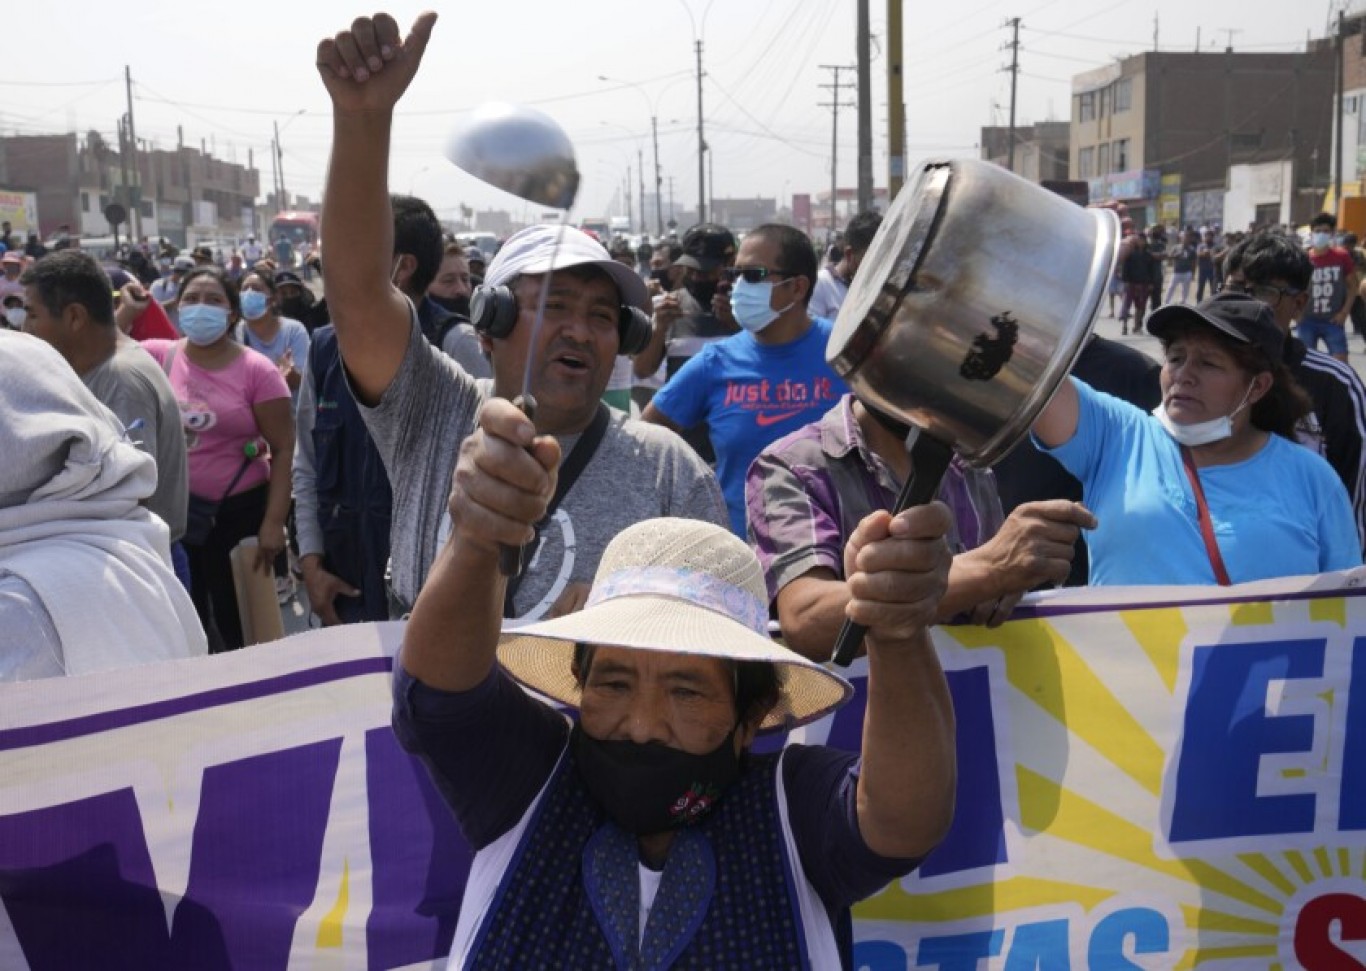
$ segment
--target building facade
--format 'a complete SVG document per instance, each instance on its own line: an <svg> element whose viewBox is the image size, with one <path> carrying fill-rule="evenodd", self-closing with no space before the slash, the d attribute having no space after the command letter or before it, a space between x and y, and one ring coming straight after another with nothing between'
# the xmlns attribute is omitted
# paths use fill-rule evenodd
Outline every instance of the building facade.
<svg viewBox="0 0 1366 971"><path fill-rule="evenodd" d="M1069 175L1071 123L1064 121L1046 121L1027 126L1019 126L1014 130L1015 148L1013 168L1010 164L1011 129L1006 126L982 127L980 137L981 158L1007 168L1026 179L1038 183L1068 180Z"/></svg>
<svg viewBox="0 0 1366 971"><path fill-rule="evenodd" d="M119 202L129 214L129 225L120 228L123 235L132 232L152 238L162 236L183 247L190 239L213 235L243 235L254 230L254 204L260 188L259 173L254 168L222 161L202 150L182 145L172 150L140 150L125 154L93 130L83 137L71 134L0 137L0 185L37 195L39 234L46 239L65 225L74 236L101 237L112 232L104 211L111 202Z"/></svg>
<svg viewBox="0 0 1366 971"><path fill-rule="evenodd" d="M1332 52L1312 49L1304 53L1146 52L1073 78L1070 160L1071 178L1089 181L1091 203L1124 202L1140 225L1160 221L1185 225L1216 224L1243 230L1225 210L1227 202L1241 218L1248 210L1245 201L1227 198L1235 184L1264 184L1263 169L1274 172L1278 202L1252 205L1263 222L1301 223L1317 210L1331 178L1332 122L1334 67ZM1230 173L1236 167L1247 167L1248 178L1235 180Z"/></svg>

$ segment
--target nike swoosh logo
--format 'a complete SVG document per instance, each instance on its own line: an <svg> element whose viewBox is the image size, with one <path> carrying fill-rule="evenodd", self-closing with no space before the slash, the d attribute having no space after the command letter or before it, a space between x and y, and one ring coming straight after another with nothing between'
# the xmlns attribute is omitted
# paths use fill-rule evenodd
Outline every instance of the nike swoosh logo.
<svg viewBox="0 0 1366 971"><path fill-rule="evenodd" d="M801 413L805 409L796 409L787 411L770 414L760 413L756 416L756 424L760 427L767 427L785 420Z"/></svg>

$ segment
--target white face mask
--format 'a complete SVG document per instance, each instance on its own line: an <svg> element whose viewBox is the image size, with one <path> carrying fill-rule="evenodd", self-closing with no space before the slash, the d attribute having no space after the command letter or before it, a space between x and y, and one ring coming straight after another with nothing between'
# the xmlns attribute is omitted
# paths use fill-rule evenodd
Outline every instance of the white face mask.
<svg viewBox="0 0 1366 971"><path fill-rule="evenodd" d="M1242 400L1230 415L1220 417L1197 423L1179 424L1174 421L1167 412L1164 401L1152 410L1152 414L1169 434L1182 446L1195 447L1225 440L1231 437L1233 433L1232 419L1245 407L1252 388L1251 382Z"/></svg>
<svg viewBox="0 0 1366 971"><path fill-rule="evenodd" d="M27 317L26 309L22 307L13 307L5 309L4 314L5 319L9 326L16 330L23 330Z"/></svg>

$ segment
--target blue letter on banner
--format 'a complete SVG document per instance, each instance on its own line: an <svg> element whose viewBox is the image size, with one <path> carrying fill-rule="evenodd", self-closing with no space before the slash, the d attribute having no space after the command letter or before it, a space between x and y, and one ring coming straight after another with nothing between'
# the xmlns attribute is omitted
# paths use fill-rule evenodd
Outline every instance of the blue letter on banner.
<svg viewBox="0 0 1366 971"><path fill-rule="evenodd" d="M1212 646L1195 649L1173 805L1170 840L1175 842L1245 836L1313 832L1316 799L1310 793L1257 796L1259 762L1265 754L1309 751L1315 724L1311 715L1268 716L1266 712L1267 686L1275 680L1320 678L1323 672L1325 641L1315 639Z"/></svg>

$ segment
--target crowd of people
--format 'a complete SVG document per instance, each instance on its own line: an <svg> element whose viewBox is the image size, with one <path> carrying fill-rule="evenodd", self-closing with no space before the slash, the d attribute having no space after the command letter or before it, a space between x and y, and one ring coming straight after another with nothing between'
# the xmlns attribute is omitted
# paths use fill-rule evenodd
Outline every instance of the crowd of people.
<svg viewBox="0 0 1366 971"><path fill-rule="evenodd" d="M1 444L22 461L0 468L0 630L24 632L19 649L0 648L0 681L243 647L231 552L246 540L255 568L288 584L297 571L311 612L324 625L407 618L394 678L394 729L425 763L477 854L452 951L461 960L550 967L571 950L585 962L724 967L837 966L850 955L848 907L915 867L948 830L955 782L953 707L927 631L934 623L1002 624L1025 593L1056 584L1222 584L1359 567L1366 538L1366 388L1342 359L1359 274L1320 217L1308 248L1288 234L1126 234L1118 262L1119 321L1160 339L1162 360L1094 334L1025 444L992 470L952 462L934 503L891 516L889 508L912 469L905 424L852 394L824 359L831 327L881 223L861 213L826 253L795 227L768 223L739 234L710 222L641 248L539 225L512 234L491 260L448 239L430 206L383 184L392 112L419 67L436 19L423 14L405 38L390 17L363 18L317 47L318 70L335 109L322 224L321 292L266 253L172 256L161 271L133 259L119 279L77 248L1 259L7 333L0 334ZM763 757L750 751L760 734L804 724L837 708L853 689L824 663L846 617L867 625L868 707L859 755L797 745ZM137 586L144 625L98 657L94 612ZM580 713L574 724L521 685ZM103 557L115 565L99 579L82 579ZM157 653L130 659L136 637Z"/></svg>

